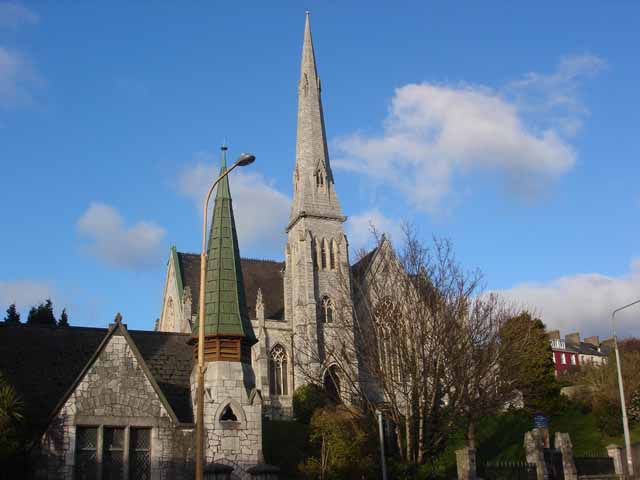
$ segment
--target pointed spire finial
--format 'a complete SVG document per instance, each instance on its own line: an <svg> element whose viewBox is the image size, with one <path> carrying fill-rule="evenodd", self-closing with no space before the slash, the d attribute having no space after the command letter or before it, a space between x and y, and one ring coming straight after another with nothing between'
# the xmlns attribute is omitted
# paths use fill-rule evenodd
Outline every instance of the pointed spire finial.
<svg viewBox="0 0 640 480"><path fill-rule="evenodd" d="M329 161L321 98L320 80L318 76L310 24L310 14L306 11L300 77L298 85L298 110L296 152L296 165L294 171L294 193L288 229L303 215L316 214L342 221L346 219L342 214L333 184L333 177Z"/></svg>
<svg viewBox="0 0 640 480"><path fill-rule="evenodd" d="M114 320L116 324L120 324L122 322L122 318L123 318L120 312L117 312Z"/></svg>

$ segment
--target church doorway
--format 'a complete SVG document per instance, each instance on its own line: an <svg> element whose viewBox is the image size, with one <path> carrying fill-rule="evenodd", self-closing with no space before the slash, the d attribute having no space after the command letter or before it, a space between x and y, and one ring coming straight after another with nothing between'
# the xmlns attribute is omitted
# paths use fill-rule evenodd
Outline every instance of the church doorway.
<svg viewBox="0 0 640 480"><path fill-rule="evenodd" d="M323 380L323 385L326 393L331 401L337 404L341 403L340 392L340 379L339 379L337 367L335 365L326 369Z"/></svg>

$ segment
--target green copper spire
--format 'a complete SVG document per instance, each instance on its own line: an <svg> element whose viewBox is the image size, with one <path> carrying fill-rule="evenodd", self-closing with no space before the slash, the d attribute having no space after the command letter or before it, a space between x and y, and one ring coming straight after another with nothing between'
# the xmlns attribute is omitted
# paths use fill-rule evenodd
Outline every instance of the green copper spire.
<svg viewBox="0 0 640 480"><path fill-rule="evenodd" d="M252 344L257 341L248 317L238 243L228 179L227 176L218 183L208 245L205 290L205 335L234 336L239 336L243 337ZM227 170L226 159L227 146L222 146L220 175ZM197 325L193 334L197 335Z"/></svg>

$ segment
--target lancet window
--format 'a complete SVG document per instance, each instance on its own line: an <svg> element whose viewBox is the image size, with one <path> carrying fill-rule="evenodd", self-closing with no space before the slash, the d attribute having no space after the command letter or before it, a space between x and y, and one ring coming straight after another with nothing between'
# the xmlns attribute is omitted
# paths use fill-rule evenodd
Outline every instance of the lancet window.
<svg viewBox="0 0 640 480"><path fill-rule="evenodd" d="M330 259L329 264L331 270L333 270L337 267L335 267L336 263L336 244L334 240L332 239L330 243L329 254Z"/></svg>
<svg viewBox="0 0 640 480"><path fill-rule="evenodd" d="M321 242L321 249L320 254L321 266L322 270L326 270L327 266L327 245L326 240L322 239Z"/></svg>

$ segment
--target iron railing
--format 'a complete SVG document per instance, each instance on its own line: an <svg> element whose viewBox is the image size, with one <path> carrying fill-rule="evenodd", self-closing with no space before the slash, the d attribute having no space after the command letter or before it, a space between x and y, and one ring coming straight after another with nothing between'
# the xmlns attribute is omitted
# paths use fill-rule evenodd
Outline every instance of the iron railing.
<svg viewBox="0 0 640 480"><path fill-rule="evenodd" d="M497 462L488 462L480 466L479 472L479 476L485 480L535 480L537 477L537 472L535 464L531 464L524 461L501 461Z"/></svg>

